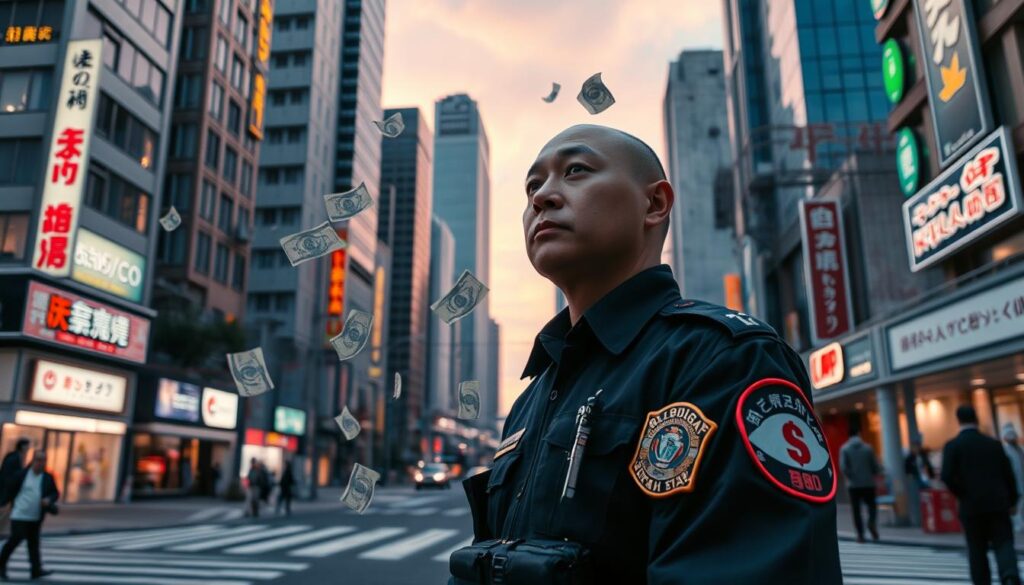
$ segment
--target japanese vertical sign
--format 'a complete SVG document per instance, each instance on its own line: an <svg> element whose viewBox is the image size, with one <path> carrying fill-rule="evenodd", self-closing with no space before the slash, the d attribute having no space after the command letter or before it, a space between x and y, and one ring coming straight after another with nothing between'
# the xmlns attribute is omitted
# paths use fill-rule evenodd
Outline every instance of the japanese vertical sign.
<svg viewBox="0 0 1024 585"><path fill-rule="evenodd" d="M1020 180L1016 167L1014 150L1006 127L1000 127L902 205L902 214L911 271L916 272L950 255L984 234L1014 218L1022 212Z"/></svg>
<svg viewBox="0 0 1024 585"><path fill-rule="evenodd" d="M253 76L250 106L248 131L255 139L263 139L263 125L267 87L265 75L269 62L271 37L272 9L270 0L258 0L259 10L259 18L257 30L256 61L257 68Z"/></svg>
<svg viewBox="0 0 1024 585"><path fill-rule="evenodd" d="M853 329L852 306L849 293L849 281L846 265L841 209L838 201L832 200L824 201L805 200L800 202L800 215L805 275L812 337L815 345L821 341L834 338L849 332Z"/></svg>
<svg viewBox="0 0 1024 585"><path fill-rule="evenodd" d="M102 40L75 40L68 43L49 152L45 169L41 203L38 217L32 262L35 269L56 277L68 277L72 266L71 257L79 217L83 190L86 180L93 120L97 102L101 64Z"/></svg>
<svg viewBox="0 0 1024 585"><path fill-rule="evenodd" d="M972 10L965 0L915 0L914 4L922 47L922 61L926 77L930 107L936 136L936 147L940 167L944 167L992 129L992 123L981 65Z"/></svg>

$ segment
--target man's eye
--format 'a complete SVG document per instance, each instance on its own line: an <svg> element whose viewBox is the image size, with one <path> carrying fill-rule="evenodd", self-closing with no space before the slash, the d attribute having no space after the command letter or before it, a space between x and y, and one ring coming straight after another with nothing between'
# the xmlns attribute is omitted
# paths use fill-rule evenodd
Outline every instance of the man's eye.
<svg viewBox="0 0 1024 585"><path fill-rule="evenodd" d="M538 181L529 181L526 186L526 193L531 196L540 186Z"/></svg>
<svg viewBox="0 0 1024 585"><path fill-rule="evenodd" d="M565 173L567 176L570 175L587 170L586 167L578 163L573 163L567 167Z"/></svg>

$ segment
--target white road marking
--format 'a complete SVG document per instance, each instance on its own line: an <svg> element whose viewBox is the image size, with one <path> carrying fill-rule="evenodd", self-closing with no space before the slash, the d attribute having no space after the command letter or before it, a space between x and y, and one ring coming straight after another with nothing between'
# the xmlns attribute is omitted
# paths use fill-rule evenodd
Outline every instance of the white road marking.
<svg viewBox="0 0 1024 585"><path fill-rule="evenodd" d="M264 530L226 538L216 538L212 540L198 542L171 547L167 550L186 552L192 552L212 549L247 541L258 540L274 536L278 536L307 530L310 526L301 526L291 525L276 528L269 530Z"/></svg>
<svg viewBox="0 0 1024 585"><path fill-rule="evenodd" d="M469 508L465 507L461 507L448 510L442 513L446 516L453 517L459 517L470 514Z"/></svg>
<svg viewBox="0 0 1024 585"><path fill-rule="evenodd" d="M61 546L73 546L83 544L121 540L126 537L134 539L177 533L202 528L220 528L220 525L197 525L150 530L129 530L83 535L55 536L42 536L42 544L51 544Z"/></svg>
<svg viewBox="0 0 1024 585"><path fill-rule="evenodd" d="M378 560L400 560L447 539L456 534L458 530L448 529L430 529L423 532L360 554L358 558Z"/></svg>
<svg viewBox="0 0 1024 585"><path fill-rule="evenodd" d="M48 560L46 567L62 573L75 572L118 574L133 575L140 578L144 576L195 577L206 579L221 577L268 580L277 579L285 574L281 571L231 569L152 567L125 567L80 563L71 563ZM21 569L29 569L29 563L25 561L12 561L11 566Z"/></svg>
<svg viewBox="0 0 1024 585"><path fill-rule="evenodd" d="M223 552L231 554L250 554L261 553L307 542L322 539L328 537L355 531L355 528L350 526L339 526L317 530L303 534L274 539L268 541L240 546L227 549Z"/></svg>
<svg viewBox="0 0 1024 585"><path fill-rule="evenodd" d="M194 541L198 539L207 539L216 536L235 533L242 529L210 529L212 530L197 531L134 541L130 540L124 544L120 544L110 547L116 550L128 551L145 550L149 550L184 541ZM248 531L257 530L259 527L244 527Z"/></svg>
<svg viewBox="0 0 1024 585"><path fill-rule="evenodd" d="M348 536L289 552L290 556L322 558L340 552L405 533L408 529L401 527L384 527Z"/></svg>
<svg viewBox="0 0 1024 585"><path fill-rule="evenodd" d="M432 560L448 563L450 559L451 554L457 550L466 546L469 546L473 541L473 537L469 537L453 546L445 551L433 557Z"/></svg>
<svg viewBox="0 0 1024 585"><path fill-rule="evenodd" d="M433 507L427 507L409 511L407 515L414 516L423 516L435 514L439 512L439 508Z"/></svg>

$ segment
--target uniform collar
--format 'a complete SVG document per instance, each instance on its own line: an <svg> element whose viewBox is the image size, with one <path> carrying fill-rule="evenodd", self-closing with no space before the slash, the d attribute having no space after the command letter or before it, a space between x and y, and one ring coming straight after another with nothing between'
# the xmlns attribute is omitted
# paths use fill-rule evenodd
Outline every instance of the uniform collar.
<svg viewBox="0 0 1024 585"><path fill-rule="evenodd" d="M533 377L539 374L553 361L558 361L567 336L571 330L589 330L600 344L611 353L617 355L623 352L632 342L650 319L667 304L680 298L678 286L668 265L659 265L645 270L631 277L607 294L584 313L574 329L571 324L568 308L564 309L543 327L537 336L531 353L521 378Z"/></svg>

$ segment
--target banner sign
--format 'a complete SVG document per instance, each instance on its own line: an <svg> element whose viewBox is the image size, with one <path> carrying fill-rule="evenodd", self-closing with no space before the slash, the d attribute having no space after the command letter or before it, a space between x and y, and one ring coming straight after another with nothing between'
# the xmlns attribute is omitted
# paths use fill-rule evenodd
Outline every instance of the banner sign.
<svg viewBox="0 0 1024 585"><path fill-rule="evenodd" d="M267 86L264 74L268 67L270 54L271 40L271 25L273 21L272 9L270 0L258 0L259 8L259 21L257 29L256 54L256 64L260 67L254 72L251 93L248 132L258 140L262 140Z"/></svg>
<svg viewBox="0 0 1024 585"><path fill-rule="evenodd" d="M122 412L126 395L127 381L125 377L44 360L37 360L34 378L29 398L36 402L116 413Z"/></svg>
<svg viewBox="0 0 1024 585"><path fill-rule="evenodd" d="M852 303L850 299L849 282L845 252L841 210L838 200L802 200L799 206L807 296L810 304L811 332L814 344L846 334L853 329Z"/></svg>
<svg viewBox="0 0 1024 585"><path fill-rule="evenodd" d="M812 387L817 391L839 383L844 379L843 349L839 343L833 342L821 349L811 353L809 357L809 371Z"/></svg>
<svg viewBox="0 0 1024 585"><path fill-rule="evenodd" d="M142 300L144 276L146 269L146 260L142 255L82 228L78 232L74 255L74 264L71 277L74 280L140 304Z"/></svg>
<svg viewBox="0 0 1024 585"><path fill-rule="evenodd" d="M32 264L35 269L55 277L67 277L72 269L68 256L74 252L73 244L78 223L89 158L89 148L95 111L98 98L99 79L102 61L102 39L68 41L47 163L37 223Z"/></svg>
<svg viewBox="0 0 1024 585"><path fill-rule="evenodd" d="M1005 127L1001 127L903 204L902 211L906 241L911 271L916 272L951 255L979 237L1019 215L1023 207L1019 188L1020 180L1017 170L1014 150Z"/></svg>
<svg viewBox="0 0 1024 585"><path fill-rule="evenodd" d="M160 378L156 396L155 415L161 418L191 422L198 422L199 418L201 391L199 387L195 385L165 378Z"/></svg>
<svg viewBox="0 0 1024 585"><path fill-rule="evenodd" d="M138 363L145 363L149 336L150 321L96 301L34 281L29 281L26 306L21 332L26 336L76 348L109 357L114 357Z"/></svg>
<svg viewBox="0 0 1024 585"><path fill-rule="evenodd" d="M1024 336L1024 276L1010 281L990 289L951 303L940 309L887 328L888 345L892 369L896 371L950 356Z"/></svg>
<svg viewBox="0 0 1024 585"><path fill-rule="evenodd" d="M916 15L922 47L922 64L924 68L940 167L944 167L992 129L991 114L987 108L988 99L980 60L973 13L965 0L914 0L914 11Z"/></svg>
<svg viewBox="0 0 1024 585"><path fill-rule="evenodd" d="M234 429L237 423L238 395L208 387L204 387L202 397L202 418L205 425L210 427L226 429Z"/></svg>
<svg viewBox="0 0 1024 585"><path fill-rule="evenodd" d="M275 409L274 422L274 430L281 433L304 436L305 432L306 413L301 410L284 406L277 406Z"/></svg>

